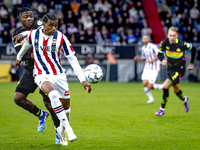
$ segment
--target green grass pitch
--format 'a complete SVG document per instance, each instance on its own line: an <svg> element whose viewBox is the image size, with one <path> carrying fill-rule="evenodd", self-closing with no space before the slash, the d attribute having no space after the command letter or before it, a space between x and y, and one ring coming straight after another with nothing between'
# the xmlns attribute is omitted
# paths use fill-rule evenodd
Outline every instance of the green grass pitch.
<svg viewBox="0 0 200 150"><path fill-rule="evenodd" d="M108 83L104 82L92 85L92 91L90 95L85 91L80 83L76 82L69 82L69 85L71 97L71 114L70 123L76 133L78 140L71 143L66 147L58 145L55 145L55 133L53 123L50 116L46 122L46 129L41 133L37 133L38 118L26 111L16 105L13 100L14 93L17 82L10 83L0 83L0 150L44 150L71 149L118 150L135 149L156 150L160 149L169 150L200 150L200 83L181 83L180 87L185 95L189 96L189 103L190 109L188 113L185 113L183 104L176 96L173 92L171 87L170 92L169 100L167 104L165 115L161 117L155 116L155 112L159 109L162 96L162 90L156 90L152 91L155 100L154 104L146 105L147 98L143 90L142 83L120 83L112 82ZM38 107L45 109L42 99L37 89L35 93L28 96Z"/></svg>

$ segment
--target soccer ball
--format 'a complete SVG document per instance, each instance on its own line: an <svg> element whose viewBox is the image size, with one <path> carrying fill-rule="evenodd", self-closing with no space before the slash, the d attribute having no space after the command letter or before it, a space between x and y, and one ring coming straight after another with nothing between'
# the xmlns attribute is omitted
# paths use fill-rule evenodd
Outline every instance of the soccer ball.
<svg viewBox="0 0 200 150"><path fill-rule="evenodd" d="M96 83L100 82L103 76L103 73L101 67L95 64L90 64L92 65L88 65L85 69L84 72L85 78L86 76L86 81L90 83Z"/></svg>

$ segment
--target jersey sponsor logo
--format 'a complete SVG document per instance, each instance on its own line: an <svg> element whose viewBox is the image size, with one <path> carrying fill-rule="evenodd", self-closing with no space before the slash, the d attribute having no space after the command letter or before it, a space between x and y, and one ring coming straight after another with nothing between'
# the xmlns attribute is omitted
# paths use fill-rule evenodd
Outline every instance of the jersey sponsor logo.
<svg viewBox="0 0 200 150"><path fill-rule="evenodd" d="M56 51L56 47L52 47L52 48L49 46L40 46L40 50L43 51L46 49L46 51L56 52L54 51ZM38 51L39 51L38 47L36 45L35 50Z"/></svg>
<svg viewBox="0 0 200 150"><path fill-rule="evenodd" d="M182 52L174 52L166 50L166 54L168 57L177 59L182 57L184 54L183 50Z"/></svg>

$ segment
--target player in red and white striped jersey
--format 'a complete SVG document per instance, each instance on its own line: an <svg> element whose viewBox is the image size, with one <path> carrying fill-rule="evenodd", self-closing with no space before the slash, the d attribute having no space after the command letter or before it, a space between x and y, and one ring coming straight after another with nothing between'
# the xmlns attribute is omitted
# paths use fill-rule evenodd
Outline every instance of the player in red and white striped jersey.
<svg viewBox="0 0 200 150"><path fill-rule="evenodd" d="M39 86L41 90L48 94L51 101L52 106L62 125L56 129L60 135L61 139L61 145L68 145L63 128L64 127L68 135L69 142L77 139L77 138L68 122L62 103L59 101L65 101L69 102L70 97L68 85L65 73L65 71L62 67L60 57L62 52L66 58L67 58L77 76L85 89L88 88L88 94L91 90L91 85L86 81L82 70L78 62L73 49L70 42L68 41L67 37L57 30L58 24L58 19L55 14L47 13L43 18L43 28L38 29L36 30L32 30L27 37L25 42L23 46L17 56L16 66L19 67L22 58L31 45L33 46L34 62L34 69L35 83Z"/></svg>
<svg viewBox="0 0 200 150"><path fill-rule="evenodd" d="M163 85L161 84L154 84L158 75L158 73L160 69L160 62L157 57L157 55L159 51L158 47L154 44L149 42L150 40L148 35L143 35L142 37L142 41L144 45L142 47L142 52L141 57L137 56L134 57L134 60L137 61L145 61L145 65L143 70L142 77L141 77L143 82L144 90L146 94L149 99L147 102L148 103L154 103L154 99L150 91L150 89L162 89L163 87Z"/></svg>

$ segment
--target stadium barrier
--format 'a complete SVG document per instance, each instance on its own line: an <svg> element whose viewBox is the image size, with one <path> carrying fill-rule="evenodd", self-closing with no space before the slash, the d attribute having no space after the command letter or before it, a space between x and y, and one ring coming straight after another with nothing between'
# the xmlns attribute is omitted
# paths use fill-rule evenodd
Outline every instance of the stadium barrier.
<svg viewBox="0 0 200 150"><path fill-rule="evenodd" d="M143 62L137 62L133 61L133 59L136 54L140 56L141 50L141 45L137 45L119 46L105 46L93 44L73 44L73 47L75 51L80 64L83 69L86 67L85 62L86 57L88 53L92 54L96 63L101 66L104 73L104 76L102 80L105 81L107 76L108 81L128 82L137 81L141 81L141 75L143 70L144 64ZM16 60L16 53L14 47L11 45L1 45L0 48L0 64L10 64L11 61ZM182 81L189 81L189 75L191 77L190 78L195 77L197 81L198 79L199 81L200 77L199 71L200 65L199 61L195 61L195 69L192 71L187 71L182 79ZM63 66L66 70L66 74L68 75L68 80L71 81L78 81L72 69L67 60L68 59L62 58L62 62ZM165 80L167 76L166 66L161 66L161 69L159 74L157 80L161 82ZM108 70L108 65L107 55L108 53L112 53L115 58L116 58L117 62L115 65L111 64L109 68L109 73ZM187 60L190 60L190 52L186 52L185 56ZM23 67L21 65L19 72L19 77L20 77L23 71ZM200 47L200 44L193 44L197 47L197 51ZM8 73L6 69L5 68L0 72L6 72ZM188 61L187 62L186 66L189 62L190 61Z"/></svg>

